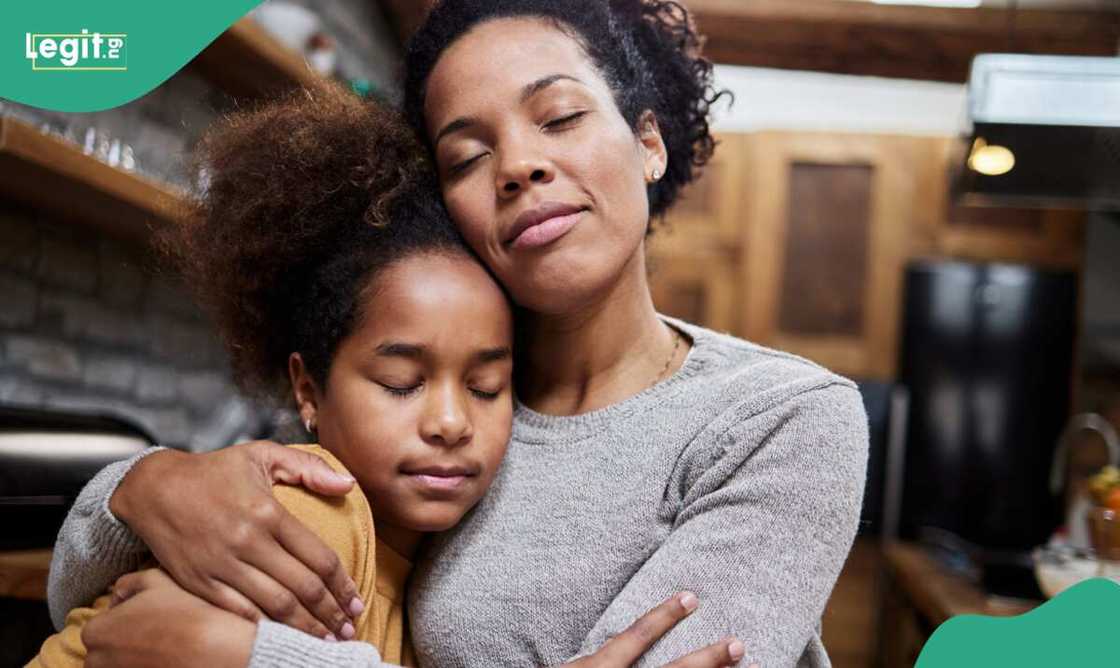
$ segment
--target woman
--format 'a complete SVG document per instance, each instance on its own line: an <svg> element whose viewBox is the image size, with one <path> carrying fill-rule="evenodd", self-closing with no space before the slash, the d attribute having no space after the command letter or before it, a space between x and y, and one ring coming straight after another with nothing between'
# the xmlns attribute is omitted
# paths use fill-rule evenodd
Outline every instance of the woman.
<svg viewBox="0 0 1120 668"><path fill-rule="evenodd" d="M746 659L767 666L828 665L818 622L856 531L866 463L866 421L854 385L804 360L657 315L646 282L644 243L651 218L665 212L713 150L706 115L713 99L710 65L696 54L699 40L679 5L651 0L449 0L436 7L409 47L406 110L432 148L446 205L464 237L520 307L514 432L495 485L458 528L430 544L410 586L410 624L417 653L425 665L544 665L590 652L675 590L693 590L705 604L655 645L641 663L657 666L731 633L746 644ZM354 603L352 586L306 529L289 522L268 494L270 479L298 480L321 490L341 487L320 469L278 448L255 444L200 457L166 452L108 469L87 489L64 529L52 570L51 601L56 616L126 571L145 543L183 587L228 610L267 615L304 629L342 629ZM339 664L342 649L279 625L261 622L253 646L254 665ZM236 484L211 484L216 468Z"/></svg>

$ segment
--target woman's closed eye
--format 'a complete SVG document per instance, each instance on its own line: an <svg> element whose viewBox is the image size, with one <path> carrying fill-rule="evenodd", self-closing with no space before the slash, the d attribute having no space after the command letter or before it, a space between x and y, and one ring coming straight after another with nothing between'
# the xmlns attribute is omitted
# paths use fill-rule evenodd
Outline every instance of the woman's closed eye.
<svg viewBox="0 0 1120 668"><path fill-rule="evenodd" d="M580 110L557 118L545 123L543 128L548 131L564 130L575 125L577 121L584 117L589 112L585 110Z"/></svg>

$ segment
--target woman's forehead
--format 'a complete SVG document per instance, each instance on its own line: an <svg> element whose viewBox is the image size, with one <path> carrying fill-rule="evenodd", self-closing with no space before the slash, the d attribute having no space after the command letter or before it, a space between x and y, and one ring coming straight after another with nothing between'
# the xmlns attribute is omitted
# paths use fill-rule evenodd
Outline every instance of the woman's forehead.
<svg viewBox="0 0 1120 668"><path fill-rule="evenodd" d="M562 75L583 82L591 88L603 83L601 77L586 55L581 45L570 35L544 19L518 17L491 20L477 26L460 37L444 51L428 79L425 107L430 126L445 118L471 112L470 108L486 102L518 102L533 83L554 75Z"/></svg>

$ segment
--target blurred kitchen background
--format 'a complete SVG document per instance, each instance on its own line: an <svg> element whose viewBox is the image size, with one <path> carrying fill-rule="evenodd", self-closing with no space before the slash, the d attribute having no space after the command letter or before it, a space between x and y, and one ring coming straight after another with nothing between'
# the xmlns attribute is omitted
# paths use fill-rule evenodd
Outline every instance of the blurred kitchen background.
<svg viewBox="0 0 1120 668"><path fill-rule="evenodd" d="M926 637L945 619L962 613L1019 614L1080 577L1119 574L1116 517L1106 498L1120 483L1087 480L1120 454L1120 0L686 0L704 33L719 84L734 91L737 102L717 108L718 155L651 241L654 296L661 311L809 358L861 382L873 439L862 530L824 617L825 641L837 667L912 665ZM422 18L428 3L420 0L272 0L229 29L180 72L149 94L117 109L87 115L46 112L0 99L0 524L0 666L23 664L50 630L43 599L51 543L72 496L99 467L155 442L199 452L257 436L300 437L289 414L238 395L217 336L174 279L150 261L150 231L174 223L174 202L195 184L183 161L202 129L222 112L325 76L340 80L357 94L395 103L401 45Z"/></svg>

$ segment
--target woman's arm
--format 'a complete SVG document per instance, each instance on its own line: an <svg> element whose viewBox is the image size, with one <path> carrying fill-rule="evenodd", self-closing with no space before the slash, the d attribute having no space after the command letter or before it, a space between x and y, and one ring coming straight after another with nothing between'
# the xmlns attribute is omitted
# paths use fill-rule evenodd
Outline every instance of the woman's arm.
<svg viewBox="0 0 1120 668"><path fill-rule="evenodd" d="M697 593L705 604L688 623L668 633L637 665L659 665L688 649L730 633L745 642L748 660L766 666L797 665L817 629L825 606L856 534L864 487L867 451L867 421L858 392L849 385L837 383L805 392L793 400L760 414L738 416L734 425L703 452L693 453L698 472L688 476L683 499L670 535L607 608L586 639L580 652L590 652L668 592L685 587ZM762 439L744 437L760 430L768 435Z"/></svg>
<svg viewBox="0 0 1120 668"><path fill-rule="evenodd" d="M72 609L89 604L123 574L137 570L148 550L141 539L109 511L109 498L125 476L138 461L164 448L150 448L129 459L106 466L84 487L65 519L54 547L48 582L48 604L52 621L58 631L64 627L67 613Z"/></svg>
<svg viewBox="0 0 1120 668"><path fill-rule="evenodd" d="M132 462L111 465L86 487L65 523L56 548L48 589L53 621L60 626L69 608L90 603L116 577L138 566L145 545L183 588L219 607L255 621L265 615L321 636L329 630L338 636L352 614L356 589L335 555L312 531L293 518L270 494L274 482L301 485L325 495L346 494L354 481L339 476L317 457L272 443L256 441L197 456L167 449L143 458L130 469Z"/></svg>
<svg viewBox="0 0 1120 668"><path fill-rule="evenodd" d="M383 663L375 647L361 642L327 642L280 624L263 620L254 629L251 624L185 592L159 569L149 569L120 578L114 588L115 607L94 617L83 628L81 637L88 650L86 665L90 668L101 666L125 668L192 666L275 668L393 668L392 664ZM559 668L625 668L631 666L655 641L696 609L697 599L680 594L660 603L592 654ZM725 639L679 658L664 668L716 668L736 664L741 653L733 639Z"/></svg>

